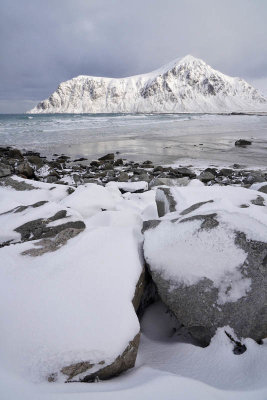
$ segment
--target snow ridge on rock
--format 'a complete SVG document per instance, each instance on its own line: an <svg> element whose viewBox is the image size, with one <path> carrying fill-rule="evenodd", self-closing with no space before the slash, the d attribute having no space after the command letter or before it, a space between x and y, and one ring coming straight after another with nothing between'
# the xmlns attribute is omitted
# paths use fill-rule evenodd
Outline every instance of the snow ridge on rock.
<svg viewBox="0 0 267 400"><path fill-rule="evenodd" d="M167 113L171 112L178 113L191 112L202 113L267 111L267 100L259 92L243 79L230 77L215 70L203 61L189 55L181 59L177 59L157 70L150 73L122 78L115 78L97 77L81 75L60 84L56 91L47 99L41 102L28 113L152 113Z"/></svg>

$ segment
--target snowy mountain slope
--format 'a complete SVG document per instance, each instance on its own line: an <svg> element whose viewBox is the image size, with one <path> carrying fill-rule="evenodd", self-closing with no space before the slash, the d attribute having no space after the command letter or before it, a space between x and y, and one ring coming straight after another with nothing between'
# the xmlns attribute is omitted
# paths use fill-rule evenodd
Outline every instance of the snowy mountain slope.
<svg viewBox="0 0 267 400"><path fill-rule="evenodd" d="M245 81L239 78L232 78L213 69L203 61L190 55L180 59L176 60L151 73L118 79L112 78L85 76L79 76L60 84L58 88L48 99L41 102L28 113L125 113L148 112L221 112L244 111L267 111L267 100L254 88Z"/></svg>

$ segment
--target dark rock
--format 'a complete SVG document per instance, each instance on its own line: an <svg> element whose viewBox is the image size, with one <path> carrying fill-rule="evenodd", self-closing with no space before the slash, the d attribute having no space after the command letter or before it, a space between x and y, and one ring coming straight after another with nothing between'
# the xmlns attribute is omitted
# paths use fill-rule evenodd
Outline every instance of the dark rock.
<svg viewBox="0 0 267 400"><path fill-rule="evenodd" d="M20 254L35 257L40 256L46 253L54 252L67 243L68 240L76 236L84 230L85 225L80 224L76 223L76 226L80 225L80 228L68 227L64 228L57 233L53 239L42 239L34 243L34 246L37 246L37 248L32 248L24 251Z"/></svg>
<svg viewBox="0 0 267 400"><path fill-rule="evenodd" d="M231 334L229 334L226 330L225 333L232 343L234 343L234 347L233 352L235 355L240 355L244 353L247 349L246 346L239 341L234 339Z"/></svg>
<svg viewBox="0 0 267 400"><path fill-rule="evenodd" d="M5 177L0 179L0 186L7 186L12 188L18 191L33 190L38 190L39 188L32 185L23 181L18 181L9 177Z"/></svg>
<svg viewBox="0 0 267 400"><path fill-rule="evenodd" d="M45 219L41 218L36 220L30 221L14 229L14 231L20 233L21 237L21 241L35 240L43 238L50 238L56 236L60 232L66 229L71 228L79 230L83 230L85 228L85 224L81 221L73 221L54 226L47 226L49 223L57 220L66 218L67 210L63 210L58 212L53 216L49 218Z"/></svg>
<svg viewBox="0 0 267 400"><path fill-rule="evenodd" d="M96 179L89 178L85 178L84 181L85 185L87 183L91 183L95 184L103 186L102 185L102 183Z"/></svg>
<svg viewBox="0 0 267 400"><path fill-rule="evenodd" d="M256 196L258 197L254 200L251 200L251 203L258 206L265 206L265 201L263 197L261 196Z"/></svg>
<svg viewBox="0 0 267 400"><path fill-rule="evenodd" d="M215 176L215 178L218 174L218 172L216 168L213 168L209 167L205 169L204 172L209 172Z"/></svg>
<svg viewBox="0 0 267 400"><path fill-rule="evenodd" d="M136 312L137 312L138 308L139 308L144 291L145 287L145 283L146 271L144 267L143 270L136 285L134 296L132 302Z"/></svg>
<svg viewBox="0 0 267 400"><path fill-rule="evenodd" d="M157 189L156 194L156 199L155 197L157 208L159 218L170 212L174 212L176 209L176 202L171 192L171 188L169 188L162 187Z"/></svg>
<svg viewBox="0 0 267 400"><path fill-rule="evenodd" d="M62 170L62 164L61 166L60 162L56 161L49 161L48 164L52 169Z"/></svg>
<svg viewBox="0 0 267 400"><path fill-rule="evenodd" d="M164 171L164 168L162 166L158 166L156 167L155 167L153 171L154 173L159 172L159 173Z"/></svg>
<svg viewBox="0 0 267 400"><path fill-rule="evenodd" d="M93 167L99 167L100 166L100 162L96 160L93 161L89 164Z"/></svg>
<svg viewBox="0 0 267 400"><path fill-rule="evenodd" d="M252 143L252 142L247 140L241 139L240 139L235 142L235 146L244 146L251 145Z"/></svg>
<svg viewBox="0 0 267 400"><path fill-rule="evenodd" d="M215 177L211 172L207 172L203 171L198 177L198 179L204 183L206 183L210 181L215 179Z"/></svg>
<svg viewBox="0 0 267 400"><path fill-rule="evenodd" d="M143 162L143 164L147 164L150 165L148 164L153 165L153 162L149 160L147 160Z"/></svg>
<svg viewBox="0 0 267 400"><path fill-rule="evenodd" d="M34 176L34 171L32 167L30 166L28 162L23 162L17 166L16 171L17 173L24 176L28 178L33 178Z"/></svg>
<svg viewBox="0 0 267 400"><path fill-rule="evenodd" d="M262 185L260 189L258 189L258 191L263 193L267 194L267 184L263 186Z"/></svg>
<svg viewBox="0 0 267 400"><path fill-rule="evenodd" d="M69 157L71 156L67 156L63 154L62 154L58 157L58 161L60 159L61 160L65 160L65 161L71 158Z"/></svg>
<svg viewBox="0 0 267 400"><path fill-rule="evenodd" d="M179 214L182 215L182 216L192 212L193 211L194 211L199 208L203 205L210 203L211 203L215 202L212 200L208 200L210 201L207 201L196 203L193 205L184 210Z"/></svg>
<svg viewBox="0 0 267 400"><path fill-rule="evenodd" d="M241 168L240 164L234 163L236 164L233 164L232 168L233 166L233 169L237 169Z"/></svg>
<svg viewBox="0 0 267 400"><path fill-rule="evenodd" d="M14 213L19 213L25 211L26 209L33 208L37 208L47 203L47 201L40 201L33 204L26 206L18 206L6 212L0 214L1 215L9 214Z"/></svg>
<svg viewBox="0 0 267 400"><path fill-rule="evenodd" d="M117 159L114 163L114 166L122 166L123 164L123 159L119 158L121 159Z"/></svg>
<svg viewBox="0 0 267 400"><path fill-rule="evenodd" d="M111 153L107 154L99 158L98 159L98 160L103 161L107 161L111 160L113 161L115 157L114 154L115 153Z"/></svg>
<svg viewBox="0 0 267 400"><path fill-rule="evenodd" d="M82 157L80 158L76 159L72 162L79 162L89 160L87 158Z"/></svg>
<svg viewBox="0 0 267 400"><path fill-rule="evenodd" d="M148 161L144 161L141 166L143 168L154 168L154 166L152 162L153 161L146 160Z"/></svg>
<svg viewBox="0 0 267 400"><path fill-rule="evenodd" d="M183 167L179 167L181 168L176 168L175 171L177 173L180 175L191 178L195 178L196 176L196 174L192 171L190 169Z"/></svg>
<svg viewBox="0 0 267 400"><path fill-rule="evenodd" d="M129 178L129 175L125 172L121 172L119 176L118 177L118 182L128 182Z"/></svg>
<svg viewBox="0 0 267 400"><path fill-rule="evenodd" d="M233 174L233 170L232 169L224 168L220 170L218 174L220 176L229 177Z"/></svg>
<svg viewBox="0 0 267 400"><path fill-rule="evenodd" d="M13 148L15 149L11 148L13 149L8 150L7 156L10 158L16 159L19 160L23 160L23 156L20 150Z"/></svg>
<svg viewBox="0 0 267 400"><path fill-rule="evenodd" d="M58 181L58 177L55 175L48 175L45 179L46 182L49 183L54 183Z"/></svg>
<svg viewBox="0 0 267 400"><path fill-rule="evenodd" d="M101 167L102 170L113 170L114 167L113 164L112 164L108 162L107 163L103 163Z"/></svg>
<svg viewBox="0 0 267 400"><path fill-rule="evenodd" d="M30 155L32 156L27 156L27 158L28 162L34 165L38 168L41 168L44 164L44 162L42 158L38 156L34 155Z"/></svg>
<svg viewBox="0 0 267 400"><path fill-rule="evenodd" d="M8 176L12 174L10 167L5 164L1 163L0 164L0 178Z"/></svg>
<svg viewBox="0 0 267 400"><path fill-rule="evenodd" d="M262 173L257 171L253 171L252 173L251 171L247 177L246 176L245 183L249 183L251 184L259 182L265 182L265 177Z"/></svg>
<svg viewBox="0 0 267 400"><path fill-rule="evenodd" d="M37 152L29 150L29 151L24 152L23 155L26 156L39 156L40 158L40 152Z"/></svg>
<svg viewBox="0 0 267 400"><path fill-rule="evenodd" d="M68 187L67 192L69 195L75 192L75 189L71 187Z"/></svg>
<svg viewBox="0 0 267 400"><path fill-rule="evenodd" d="M132 178L132 181L141 181L150 182L151 179L149 175L150 174L144 173L141 174L136 176Z"/></svg>

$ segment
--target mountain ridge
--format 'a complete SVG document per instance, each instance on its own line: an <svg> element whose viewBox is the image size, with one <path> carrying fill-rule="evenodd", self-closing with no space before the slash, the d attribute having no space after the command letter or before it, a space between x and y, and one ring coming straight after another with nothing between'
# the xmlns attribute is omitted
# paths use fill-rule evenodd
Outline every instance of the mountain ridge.
<svg viewBox="0 0 267 400"><path fill-rule="evenodd" d="M148 73L121 78L97 77L84 75L80 75L60 84L55 92L47 99L36 105L29 113L121 113L152 112L158 113L201 112L236 112L267 111L267 100L253 87L243 79L228 76L214 69L200 59L188 55L180 59L176 59L158 69Z"/></svg>

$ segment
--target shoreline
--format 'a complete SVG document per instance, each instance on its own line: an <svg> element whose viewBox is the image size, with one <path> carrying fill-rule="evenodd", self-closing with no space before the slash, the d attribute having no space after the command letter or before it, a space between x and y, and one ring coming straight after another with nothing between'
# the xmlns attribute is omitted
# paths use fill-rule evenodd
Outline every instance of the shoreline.
<svg viewBox="0 0 267 400"><path fill-rule="evenodd" d="M99 158L91 161L83 157L76 159L71 159L71 157L64 154L59 155L55 153L51 159L46 156L41 156L40 152L32 151L22 151L10 146L5 147L0 147L0 178L5 178L12 175L17 175L22 178L30 179L43 182L65 185L70 185L76 187L83 184L94 183L103 186L110 182L117 182L122 185L132 182L143 182L147 184L147 188L164 185L173 186L185 186L193 179L197 179L208 186L217 185L227 186L232 185L249 188L253 184L267 184L267 167L250 167L238 164L218 166L218 163L211 162L207 165L198 160L189 160L183 163L178 162L170 164L165 164L153 163L150 159L143 162L130 161L121 157L119 152L106 154Z"/></svg>

